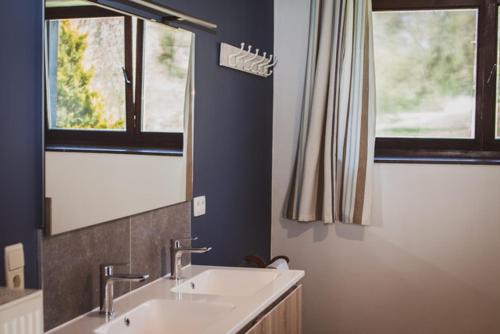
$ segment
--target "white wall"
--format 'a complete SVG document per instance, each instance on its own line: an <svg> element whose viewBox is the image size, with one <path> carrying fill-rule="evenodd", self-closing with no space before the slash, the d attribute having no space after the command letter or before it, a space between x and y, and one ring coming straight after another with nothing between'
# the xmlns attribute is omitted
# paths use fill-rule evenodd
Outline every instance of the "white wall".
<svg viewBox="0 0 500 334"><path fill-rule="evenodd" d="M309 7L308 0L275 0L275 52L281 59L274 76L274 109L272 247L272 255L285 254L290 256L292 267L307 270L304 285L304 334L384 333L427 334L500 333L500 166L416 165L376 164L372 226L366 227L344 225L302 224L282 219L281 214L293 163L300 112L301 81L303 76Z"/></svg>
<svg viewBox="0 0 500 334"><path fill-rule="evenodd" d="M121 154L46 152L46 197L52 197L52 222L51 226L52 234L56 234L132 215L185 201L186 197L186 162L185 155L180 157L170 156L138 155Z"/></svg>

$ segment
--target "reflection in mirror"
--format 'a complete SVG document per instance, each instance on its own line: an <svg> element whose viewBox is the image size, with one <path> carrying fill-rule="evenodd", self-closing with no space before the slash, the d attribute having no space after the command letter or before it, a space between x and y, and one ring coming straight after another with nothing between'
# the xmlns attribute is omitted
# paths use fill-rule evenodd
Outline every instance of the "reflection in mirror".
<svg viewBox="0 0 500 334"><path fill-rule="evenodd" d="M191 199L192 177L192 137L194 58L194 35L190 32L97 6L93 2L71 1L47 1L46 15L45 66L46 88L45 100L46 138L46 175L47 219L48 233L53 235L178 203Z"/></svg>
<svg viewBox="0 0 500 334"><path fill-rule="evenodd" d="M47 43L48 79L47 85L50 95L47 100L49 129L83 129L92 130L103 129L124 131L126 122L125 102L126 85L122 84L123 80L122 70L125 66L125 28L126 22L124 17L91 17L89 18L54 19L47 21Z"/></svg>
<svg viewBox="0 0 500 334"><path fill-rule="evenodd" d="M138 63L142 68L143 78L138 82L143 88L143 94L141 104L142 116L142 131L153 132L183 132L184 110L185 106L184 99L188 75L191 44L192 37L191 33L180 29L176 30L157 24L141 20L139 24L139 36L144 36L143 40L139 39L139 48L143 48L144 59ZM164 112L165 107L168 108L168 112Z"/></svg>

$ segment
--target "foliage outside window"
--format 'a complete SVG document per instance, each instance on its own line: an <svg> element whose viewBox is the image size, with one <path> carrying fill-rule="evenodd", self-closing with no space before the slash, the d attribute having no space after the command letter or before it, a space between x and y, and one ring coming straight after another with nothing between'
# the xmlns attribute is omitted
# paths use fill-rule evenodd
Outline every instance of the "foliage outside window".
<svg viewBox="0 0 500 334"><path fill-rule="evenodd" d="M56 88L54 94L57 98L50 104L50 128L69 129L125 129L125 86L112 83L123 82L121 70L124 66L124 39L123 18L102 18L100 19L69 19L58 21L51 25L51 29L57 29L58 33L57 45L57 56L48 59L57 62L57 72L53 78L56 83ZM115 32L110 36L105 36L105 32Z"/></svg>
<svg viewBox="0 0 500 334"><path fill-rule="evenodd" d="M144 46L142 107L143 113L142 131L153 132L157 131L164 132L183 132L185 98L188 76L191 39L191 33L179 29L172 34L170 29L166 30L163 26L145 21L144 28Z"/></svg>
<svg viewBox="0 0 500 334"><path fill-rule="evenodd" d="M373 26L377 101L376 156L381 157L424 158L449 158L500 159L500 135L498 115L500 88L496 89L496 63L500 56L497 52L497 18L498 7L485 4L494 0L481 1L477 0L452 1L444 0L397 1L393 0L373 0Z"/></svg>

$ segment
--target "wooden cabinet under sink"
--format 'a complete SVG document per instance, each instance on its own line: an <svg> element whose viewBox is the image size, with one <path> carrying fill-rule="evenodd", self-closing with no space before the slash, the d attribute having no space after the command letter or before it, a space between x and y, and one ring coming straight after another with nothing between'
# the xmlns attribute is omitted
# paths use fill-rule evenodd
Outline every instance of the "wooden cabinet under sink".
<svg viewBox="0 0 500 334"><path fill-rule="evenodd" d="M302 320L302 286L300 285L294 287L287 292L282 297L247 326L240 334L301 334Z"/></svg>

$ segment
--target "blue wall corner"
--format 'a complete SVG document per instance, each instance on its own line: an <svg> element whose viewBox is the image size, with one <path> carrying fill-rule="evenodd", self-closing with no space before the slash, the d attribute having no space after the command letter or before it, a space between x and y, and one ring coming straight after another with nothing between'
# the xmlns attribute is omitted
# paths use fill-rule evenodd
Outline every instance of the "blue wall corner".
<svg viewBox="0 0 500 334"><path fill-rule="evenodd" d="M26 287L39 287L38 275L37 228L40 224L42 213L42 63L42 47L43 1L27 0L23 1L13 0L2 0L0 4L0 40L2 44L2 52L0 52L0 110L1 115L0 130L0 273L0 286L5 285L5 279L3 274L4 262L3 248L7 245L19 242L24 243L26 267Z"/></svg>
<svg viewBox="0 0 500 334"><path fill-rule="evenodd" d="M226 265L240 265L247 254L256 254L268 259L270 255L271 208L272 127L273 116L273 78L263 78L219 66L219 44L224 41L237 46L243 41L269 54L273 54L273 36L274 32L273 1L261 0L256 1L206 0L191 1L173 0L162 0L167 5L218 24L217 33L196 32L196 45L195 74L196 78L194 156L194 194L207 196L207 214L193 219L192 233L201 239L196 244L212 246L212 252L200 255L193 255L193 262L197 264Z"/></svg>

